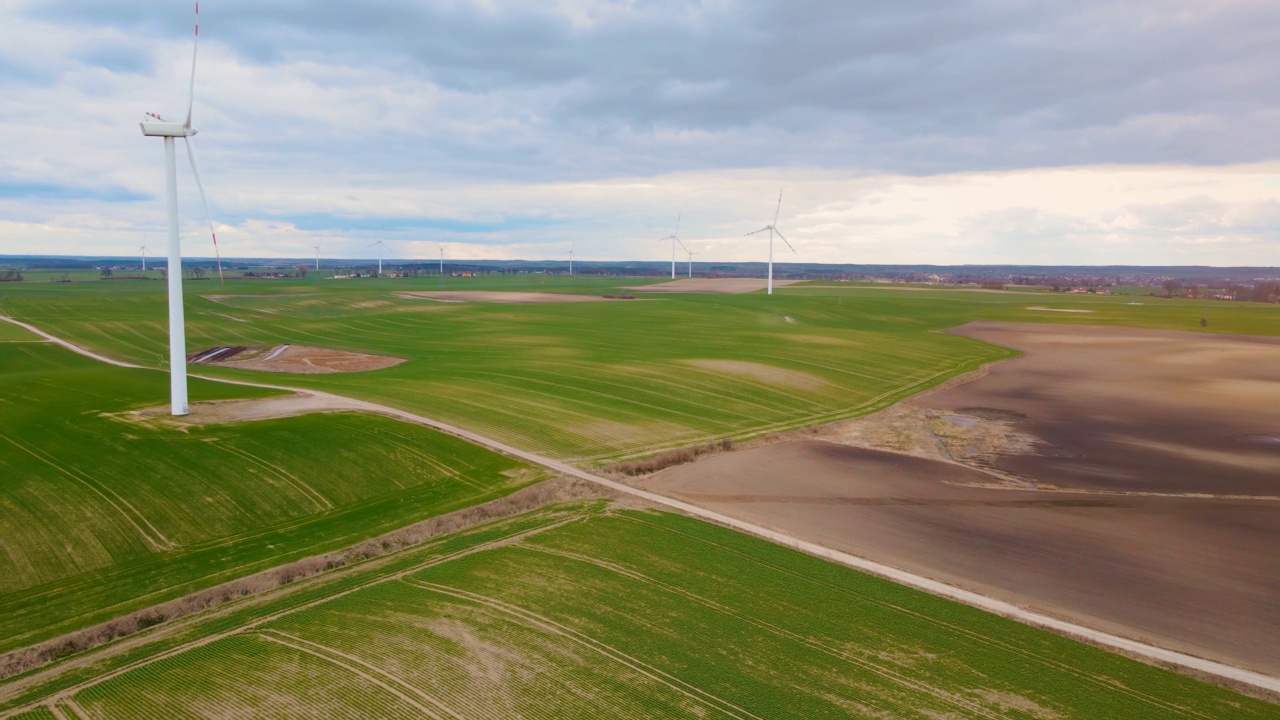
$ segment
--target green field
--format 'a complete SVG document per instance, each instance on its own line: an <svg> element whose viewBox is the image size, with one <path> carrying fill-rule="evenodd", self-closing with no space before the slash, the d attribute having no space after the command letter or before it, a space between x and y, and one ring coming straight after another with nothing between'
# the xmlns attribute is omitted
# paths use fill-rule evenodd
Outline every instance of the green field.
<svg viewBox="0 0 1280 720"><path fill-rule="evenodd" d="M1007 350L936 331L977 319L1128 325L1200 331L1201 303L1144 298L1139 306L1126 298L1037 293L910 290L812 284L783 288L779 294L643 296L631 301L530 305L437 302L400 296L399 291L437 289L536 290L601 295L639 281L622 278L499 276L475 278L229 281L224 287L208 280L186 284L189 350L221 345L267 345L284 342L400 356L410 362L375 372L302 376L202 367L199 373L316 388L384 403L459 425L529 450L585 464L603 464L727 436L740 438L868 413L989 361L1011 356ZM25 283L10 292L4 311L76 342L140 364L162 368L166 351L164 287L157 282ZM1280 335L1278 307L1220 302L1209 309L1211 332ZM1089 310L1083 313L1039 312L1028 307Z"/></svg>
<svg viewBox="0 0 1280 720"><path fill-rule="evenodd" d="M58 693L89 717L516 717L543 718L652 717L807 718L1276 718L1280 708L689 518L589 504L550 508L396 553L369 564L299 584L288 594L221 609L211 616L160 630L133 647L103 647L78 664L65 663L0 684L0 708L27 712Z"/></svg>
<svg viewBox="0 0 1280 720"><path fill-rule="evenodd" d="M127 420L125 410L165 404L167 385L164 373L111 367L45 342L0 342L0 651L5 651L295 559L342 547L428 517L498 497L538 478L538 471L442 433L384 418L350 413L318 415L180 430L169 425ZM193 400L268 395L272 392L197 380L190 385Z"/></svg>

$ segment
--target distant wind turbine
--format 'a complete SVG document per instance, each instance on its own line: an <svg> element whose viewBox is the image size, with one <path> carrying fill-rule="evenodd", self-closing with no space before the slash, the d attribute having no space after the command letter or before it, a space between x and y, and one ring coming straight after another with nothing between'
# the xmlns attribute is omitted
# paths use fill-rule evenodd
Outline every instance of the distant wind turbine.
<svg viewBox="0 0 1280 720"><path fill-rule="evenodd" d="M678 237L678 231L682 214L678 214L676 230L673 234L662 238L658 241L672 240L672 244L671 279L674 280L676 276L676 248L677 242L687 253L688 249Z"/></svg>
<svg viewBox="0 0 1280 720"><path fill-rule="evenodd" d="M381 277L382 273L382 262L383 252L387 247L383 241L380 240L366 247L372 247L377 246L379 247L378 266L378 276Z"/></svg>
<svg viewBox="0 0 1280 720"><path fill-rule="evenodd" d="M313 246L316 252L315 261L315 269L318 274L320 270L320 252L322 241L315 246Z"/></svg>
<svg viewBox="0 0 1280 720"><path fill-rule="evenodd" d="M572 276L573 274L573 262L576 255L573 244L571 244L571 248L568 253L569 261L569 275Z"/></svg>
<svg viewBox="0 0 1280 720"><path fill-rule="evenodd" d="M763 232L768 230L770 234L770 241L769 245L767 294L772 294L773 290L773 238L774 234L781 238L794 253L796 252L789 242L776 227L782 196L781 190L780 192L773 224L768 225L758 230L745 234L748 236Z"/></svg>
<svg viewBox="0 0 1280 720"><path fill-rule="evenodd" d="M171 396L171 413L176 416L189 414L187 386L185 329L182 287L181 250L178 226L175 138L183 139L209 227L218 261L219 277L222 281L222 269L214 230L197 164L194 148L190 138L199 132L192 126L195 74L198 45L199 17L197 4L195 8L195 25L188 108L185 120L180 123L165 120L157 114L147 113L147 119L140 123L143 136L164 138L167 224L168 228L168 265L169 353Z"/></svg>
<svg viewBox="0 0 1280 720"><path fill-rule="evenodd" d="M688 277L691 278L692 276L692 259L694 255L699 254L692 251L689 251L686 246L686 251L688 255Z"/></svg>
<svg viewBox="0 0 1280 720"><path fill-rule="evenodd" d="M447 247L449 243L443 244L437 244L440 254L439 272L442 277L443 275L443 257L445 248Z"/></svg>
<svg viewBox="0 0 1280 720"><path fill-rule="evenodd" d="M146 272L147 269L146 264L146 258L149 251L147 247L144 245L139 248L142 260L142 271Z"/></svg>

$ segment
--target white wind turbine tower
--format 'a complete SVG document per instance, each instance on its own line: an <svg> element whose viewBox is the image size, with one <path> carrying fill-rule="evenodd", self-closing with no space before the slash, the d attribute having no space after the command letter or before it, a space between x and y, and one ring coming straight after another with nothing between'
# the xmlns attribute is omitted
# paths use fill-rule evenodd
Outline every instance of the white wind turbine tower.
<svg viewBox="0 0 1280 720"><path fill-rule="evenodd" d="M676 243L688 253L688 248L678 238L678 230L682 214L678 214L676 232L671 235L659 239L659 241L672 240L672 246L671 277L673 281L676 277Z"/></svg>
<svg viewBox="0 0 1280 720"><path fill-rule="evenodd" d="M572 276L573 274L573 263L576 256L574 249L574 246L571 242L571 248L568 253L569 261L569 275Z"/></svg>
<svg viewBox="0 0 1280 720"><path fill-rule="evenodd" d="M210 230L218 260L219 279L222 280L222 270L213 226L206 201L193 147L190 138L199 132L192 126L192 115L199 20L197 3L194 42L187 115L183 123L167 121L153 113L147 113L148 119L140 123L143 136L164 138L167 224L168 228L168 298L170 349L171 413L176 416L187 415L189 411L187 387L185 334L182 287L181 250L178 229L177 188L176 180L175 137L183 139Z"/></svg>
<svg viewBox="0 0 1280 720"><path fill-rule="evenodd" d="M688 278L692 278L692 259L694 255L699 254L689 250L686 246L686 251L688 255Z"/></svg>
<svg viewBox="0 0 1280 720"><path fill-rule="evenodd" d="M773 237L775 234L784 241L794 254L796 252L789 242L776 227L777 220L781 202L782 194L780 190L777 207L775 211L775 216L773 224L768 225L758 230L746 234L745 237L769 230L770 234L768 270L767 294L772 294L773 290Z"/></svg>
<svg viewBox="0 0 1280 720"><path fill-rule="evenodd" d="M311 246L315 249L315 269L318 274L320 271L320 250L322 245L322 241L315 246Z"/></svg>
<svg viewBox="0 0 1280 720"><path fill-rule="evenodd" d="M144 273L147 271L146 262L146 258L149 251L147 247L144 245L138 249L141 255L142 263L142 270Z"/></svg>
<svg viewBox="0 0 1280 720"><path fill-rule="evenodd" d="M383 241L380 240L366 247L372 247L377 246L379 247L378 266L378 277L382 277L382 262L383 252L387 247Z"/></svg>
<svg viewBox="0 0 1280 720"><path fill-rule="evenodd" d="M449 243L443 244L437 244L438 249L440 254L439 271L440 276L443 277L443 257L445 248L447 247Z"/></svg>

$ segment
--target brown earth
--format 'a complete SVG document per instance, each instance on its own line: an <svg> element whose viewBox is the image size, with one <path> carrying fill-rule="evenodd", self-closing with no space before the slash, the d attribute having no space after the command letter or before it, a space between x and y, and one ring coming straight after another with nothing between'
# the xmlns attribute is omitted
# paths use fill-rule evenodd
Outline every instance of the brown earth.
<svg viewBox="0 0 1280 720"><path fill-rule="evenodd" d="M827 426L812 440L775 443L664 470L642 482L643 487L787 533L1099 629L1254 670L1280 676L1280 564L1275 561L1280 531L1280 340L1144 330L975 322L952 331L1028 353L872 416Z"/></svg>
<svg viewBox="0 0 1280 720"><path fill-rule="evenodd" d="M171 417L169 405L155 406L116 416L122 419L158 420L179 426L219 424L281 418L320 412L360 411L366 409L357 402L336 396L299 393L290 395L262 398L190 402L188 416Z"/></svg>
<svg viewBox="0 0 1280 720"><path fill-rule="evenodd" d="M913 291L931 292L936 291L969 292L1008 295L1030 295L1045 296L1050 294L1046 291L1035 291L956 286L950 285L926 286L906 285L894 283L880 283L876 284L860 284L847 286L852 290L880 290ZM814 282L813 287L841 287L839 281L833 284Z"/></svg>
<svg viewBox="0 0 1280 720"><path fill-rule="evenodd" d="M767 286L767 280L762 278L690 278L671 281L657 284L625 288L637 292L670 293L738 294L764 290ZM774 287L790 285L800 281L774 279Z"/></svg>
<svg viewBox="0 0 1280 720"><path fill-rule="evenodd" d="M287 345L279 353L274 352L281 346L274 346L236 354L232 360L213 362L208 364L226 367L261 371L303 374L315 374L368 371L382 369L400 364L406 361L402 358L298 345Z"/></svg>
<svg viewBox="0 0 1280 720"><path fill-rule="evenodd" d="M1280 496L1280 339L1135 329L980 322L959 327L950 332L1024 351L1027 356L994 366L984 379L907 403L916 407L943 408L961 415L1006 419L1014 430L1038 439L1038 451L1000 454L989 459L995 470L1059 487L1128 491Z"/></svg>
<svg viewBox="0 0 1280 720"><path fill-rule="evenodd" d="M556 293L489 291L407 291L396 294L402 297L413 299L426 299L444 302L479 302L521 304L532 304L578 302L600 302L623 299L621 298L607 298L599 296Z"/></svg>
<svg viewBox="0 0 1280 720"><path fill-rule="evenodd" d="M830 386L829 382L820 377L803 372L760 363L732 360L702 359L690 359L683 362L702 369L771 385L813 391L820 391Z"/></svg>

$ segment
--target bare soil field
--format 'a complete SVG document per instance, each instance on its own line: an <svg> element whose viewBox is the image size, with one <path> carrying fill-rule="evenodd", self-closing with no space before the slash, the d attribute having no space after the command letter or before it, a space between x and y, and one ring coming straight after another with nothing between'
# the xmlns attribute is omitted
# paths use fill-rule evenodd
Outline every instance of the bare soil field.
<svg viewBox="0 0 1280 720"><path fill-rule="evenodd" d="M252 399L191 402L189 415L176 417L170 415L170 408L167 404L134 411L129 414L140 419L153 419L176 425L207 425L281 418L320 412L362 411L366 409L356 402L328 394L321 395L299 393L293 395Z"/></svg>
<svg viewBox="0 0 1280 720"><path fill-rule="evenodd" d="M907 403L917 407L940 408L977 419L969 423L981 425L984 418L1002 419L1037 442L1032 452L1002 453L988 459L993 469L1055 487L1144 492L1280 496L1280 339L1132 329L980 322L967 324L950 332L1027 352L1027 356L995 365L984 379Z"/></svg>
<svg viewBox="0 0 1280 720"><path fill-rule="evenodd" d="M985 479L980 471L951 463L812 440L757 447L667 469L642 482L641 487L815 542L1109 632L1272 675L1280 672L1280 566L1273 557L1280 538L1280 502L1115 495L972 487Z"/></svg>
<svg viewBox="0 0 1280 720"><path fill-rule="evenodd" d="M1280 563L1274 561L1280 530L1280 340L1131 329L975 322L951 331L1027 352L875 415L831 425L798 441L769 444L663 470L640 483L646 488L852 553L1100 629L1277 676L1280 671Z"/></svg>
<svg viewBox="0 0 1280 720"><path fill-rule="evenodd" d="M877 284L861 284L848 286L853 290L884 290L933 292L940 291L965 292L1010 295L1033 295L1044 296L1048 293L1044 291L1035 291L987 288L947 285L929 286L906 285L895 283L879 283ZM833 285L829 285L818 282L815 286L840 287L839 281Z"/></svg>
<svg viewBox="0 0 1280 720"><path fill-rule="evenodd" d="M760 278L691 278L650 285L626 288L630 291L652 293L696 293L719 294L739 294L767 289L767 279ZM780 287L793 284L800 281L774 279L774 287Z"/></svg>
<svg viewBox="0 0 1280 720"><path fill-rule="evenodd" d="M217 359L205 363L225 367L262 371L301 374L314 374L369 371L382 369L404 363L405 359L396 357L352 352L293 344L263 348L250 349L231 355L227 360Z"/></svg>
<svg viewBox="0 0 1280 720"><path fill-rule="evenodd" d="M410 299L426 299L444 302L478 302L520 304L566 303L567 302L601 302L619 300L624 298L607 298L600 296L553 293L497 291L409 291L396 294Z"/></svg>

